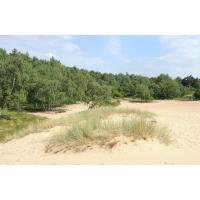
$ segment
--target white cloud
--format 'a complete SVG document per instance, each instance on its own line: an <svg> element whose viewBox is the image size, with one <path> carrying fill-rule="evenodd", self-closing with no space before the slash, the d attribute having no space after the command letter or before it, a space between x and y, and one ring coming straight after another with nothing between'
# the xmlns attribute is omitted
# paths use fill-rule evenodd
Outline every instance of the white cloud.
<svg viewBox="0 0 200 200"><path fill-rule="evenodd" d="M56 58L56 55L54 53L48 52L49 53L45 53L44 55L49 58L53 57Z"/></svg>
<svg viewBox="0 0 200 200"><path fill-rule="evenodd" d="M70 66L76 65L82 67L90 68L93 67L97 67L103 64L104 62L101 58L97 56L89 55L77 44L75 40L75 36L61 35L63 36L39 36L35 35L31 36L27 36L23 35L25 36L1 36L0 39L0 47L4 48L8 51L10 52L13 48L17 48L19 51L24 52L29 52L30 56L36 56L39 58L43 58L48 59L52 57L53 57L60 60L63 64Z"/></svg>
<svg viewBox="0 0 200 200"><path fill-rule="evenodd" d="M121 59L119 60L126 64L130 64L134 62L130 59L126 57L122 57L118 58Z"/></svg>
<svg viewBox="0 0 200 200"><path fill-rule="evenodd" d="M66 65L70 66L74 66L74 65L82 68L83 67L88 69L92 69L94 70L101 66L104 62L100 57L88 55L84 52L81 50L73 52L64 52L60 55L62 59L65 63Z"/></svg>
<svg viewBox="0 0 200 200"><path fill-rule="evenodd" d="M104 62L101 57L96 56L88 55L79 45L75 43L74 38L75 37L69 36L60 36L61 40L61 45L62 51L60 56L61 58L65 63L66 64L71 66L75 65L80 67L84 67L90 69L95 69L95 67L97 67L103 64Z"/></svg>
<svg viewBox="0 0 200 200"><path fill-rule="evenodd" d="M63 44L65 50L68 51L72 52L76 51L80 51L80 47L78 45L71 42L65 42L67 43Z"/></svg>
<svg viewBox="0 0 200 200"><path fill-rule="evenodd" d="M119 40L115 37L110 37L110 38L107 44L106 45L106 50L110 53L116 56L120 55L121 53L121 45Z"/></svg>
<svg viewBox="0 0 200 200"><path fill-rule="evenodd" d="M179 76L183 76L181 77L187 76L191 74L196 77L200 75L200 36L162 36L158 37L158 43L159 51L157 52L157 56L146 56L138 57L133 55L131 58L126 55L122 47L123 47L119 37L115 36L111 36L106 45L106 51L110 53L113 56L119 61L124 64L123 67L123 71L125 70L134 73L142 74L151 76L155 76L161 73L167 73L174 77Z"/></svg>
<svg viewBox="0 0 200 200"><path fill-rule="evenodd" d="M149 62L149 67L153 70L151 71L157 72L168 73L173 76L187 76L191 74L196 77L200 75L200 36L160 36L159 38L159 42L164 53L163 53L159 56L153 58Z"/></svg>
<svg viewBox="0 0 200 200"><path fill-rule="evenodd" d="M162 45L169 51L166 54L159 57L158 58L158 59L163 60L170 62L172 62L178 64L178 63L182 64L190 62L194 64L197 60L199 63L200 59L200 37L198 36L161 36L160 39L161 45Z"/></svg>
<svg viewBox="0 0 200 200"><path fill-rule="evenodd" d="M200 36L163 36L157 37L156 44L158 49L150 55L145 56L142 51L142 57L134 56L134 51L127 50L123 44L123 39L119 36L108 36L104 37L103 49L109 56L110 63L106 64L102 58L97 54L95 55L96 51L88 53L79 42L84 36L68 36L0 36L0 47L4 48L10 52L14 48L16 48L22 52L29 52L31 56L35 56L48 59L53 56L64 64L70 66L76 65L76 66L105 71L120 72L126 72L135 73L153 76L162 73L168 73L173 76L186 76L191 74L195 76L200 76ZM108 59L106 54L105 61ZM151 48L151 45L146 47ZM154 56L151 55L155 52ZM153 47L152 51L154 51ZM130 53L126 54L126 52Z"/></svg>
<svg viewBox="0 0 200 200"><path fill-rule="evenodd" d="M132 60L126 56L125 56L123 51L122 48L121 43L118 37L116 36L112 36L114 37L109 37L109 40L106 45L106 51L113 55L114 56L123 63L127 64L131 64L132 62Z"/></svg>

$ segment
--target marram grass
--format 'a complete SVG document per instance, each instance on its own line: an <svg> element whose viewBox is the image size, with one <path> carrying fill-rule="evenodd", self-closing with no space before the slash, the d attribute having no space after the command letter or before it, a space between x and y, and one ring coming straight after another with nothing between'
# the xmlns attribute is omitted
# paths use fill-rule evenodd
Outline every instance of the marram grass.
<svg viewBox="0 0 200 200"><path fill-rule="evenodd" d="M68 150L75 150L79 149L83 150L85 146L89 145L94 145L107 146L111 144L110 141L111 141L118 136L125 136L131 138L131 141L135 141L141 139L147 140L156 138L162 143L166 144L170 144L170 139L165 128L161 128L157 126L157 124L152 122L153 117L152 113L140 111L132 109L125 109L109 107L103 107L101 108L97 108L90 111L86 111L76 114L71 118L71 122L70 127L67 128L65 132L53 138L51 142L47 147L46 151L48 152L51 151L56 152Z"/></svg>

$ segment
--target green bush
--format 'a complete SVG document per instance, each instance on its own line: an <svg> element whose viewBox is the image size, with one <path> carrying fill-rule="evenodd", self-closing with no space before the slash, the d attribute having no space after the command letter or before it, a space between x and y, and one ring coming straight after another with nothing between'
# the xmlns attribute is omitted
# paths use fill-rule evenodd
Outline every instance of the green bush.
<svg viewBox="0 0 200 200"><path fill-rule="evenodd" d="M193 95L194 99L196 100L200 100L200 89L199 89L195 90L195 91Z"/></svg>
<svg viewBox="0 0 200 200"><path fill-rule="evenodd" d="M153 99L153 96L152 98L151 93L148 87L143 84L141 84L137 86L136 91L136 97L141 99L141 101L143 101L147 102Z"/></svg>

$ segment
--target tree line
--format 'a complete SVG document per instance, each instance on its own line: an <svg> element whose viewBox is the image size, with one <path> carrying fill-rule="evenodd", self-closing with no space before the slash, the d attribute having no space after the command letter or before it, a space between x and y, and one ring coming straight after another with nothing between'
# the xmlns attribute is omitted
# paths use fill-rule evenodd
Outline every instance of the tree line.
<svg viewBox="0 0 200 200"><path fill-rule="evenodd" d="M20 110L25 108L35 110L51 110L55 107L60 105L81 102L85 102L91 107L112 103L112 99L127 97L139 98L145 101L156 99L168 99L181 98L185 96L191 96L192 99L200 99L200 79L190 76L183 78L178 77L173 80L168 74L162 74L156 77L149 78L148 77L130 74L121 74L103 73L81 69L74 67L66 67L53 57L49 60L38 59L37 57L30 57L28 53L22 53L14 49L10 54L3 49L0 49L0 108L3 109Z"/></svg>

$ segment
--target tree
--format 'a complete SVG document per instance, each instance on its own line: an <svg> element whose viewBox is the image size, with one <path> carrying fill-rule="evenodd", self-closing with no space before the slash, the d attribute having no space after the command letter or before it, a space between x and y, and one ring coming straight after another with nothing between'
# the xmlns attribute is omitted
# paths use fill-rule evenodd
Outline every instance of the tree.
<svg viewBox="0 0 200 200"><path fill-rule="evenodd" d="M146 85L142 84L138 85L137 84L136 93L136 97L141 99L142 102L142 100L147 102L148 101L153 99L153 96L152 98L151 93L149 89Z"/></svg>
<svg viewBox="0 0 200 200"><path fill-rule="evenodd" d="M193 94L193 99L196 100L200 100L200 84L199 87L195 89L194 93Z"/></svg>
<svg viewBox="0 0 200 200"><path fill-rule="evenodd" d="M170 75L162 74L156 78L152 79L151 87L153 91L153 94L154 98L159 99L172 99L181 95L180 87L179 83L175 80L171 79Z"/></svg>
<svg viewBox="0 0 200 200"><path fill-rule="evenodd" d="M105 105L109 103L110 103L111 97L111 92L110 88L106 86L102 86L97 83L93 81L94 82L89 82L87 88L86 95L84 101L85 102L88 104L89 108L90 109L99 106Z"/></svg>
<svg viewBox="0 0 200 200"><path fill-rule="evenodd" d="M0 81L1 86L0 93L1 91L0 97L1 101L0 102L1 107L3 108L7 107L9 108L13 108L17 110L21 110L22 103L26 103L26 99L27 87L29 79L29 74L32 66L22 60L21 53L14 49L11 54L6 56L7 57L0 61L0 72L1 76Z"/></svg>
<svg viewBox="0 0 200 200"><path fill-rule="evenodd" d="M11 53L7 53L4 49L0 49L0 108L4 109L17 110L24 108L51 110L56 106L66 103L87 102L90 108L111 103L111 98L128 97L136 96L142 100L148 101L152 98L159 99L170 99L194 93L194 98L199 98L200 79L189 76L182 79L179 77L173 80L168 74L162 74L157 77L150 78L132 74L122 74L103 73L81 69L74 67L68 67L63 65L53 57L49 60L44 60L34 57L30 57L28 53L22 53L14 49Z"/></svg>
<svg viewBox="0 0 200 200"><path fill-rule="evenodd" d="M200 89L196 89L193 95L194 99L196 100L200 100Z"/></svg>
<svg viewBox="0 0 200 200"><path fill-rule="evenodd" d="M182 79L182 82L183 86L191 87L192 86L195 84L195 78L191 75L189 76L188 76Z"/></svg>
<svg viewBox="0 0 200 200"><path fill-rule="evenodd" d="M158 95L160 99L172 99L178 97L180 94L180 89L178 83L173 80L162 80L159 84L159 88Z"/></svg>

